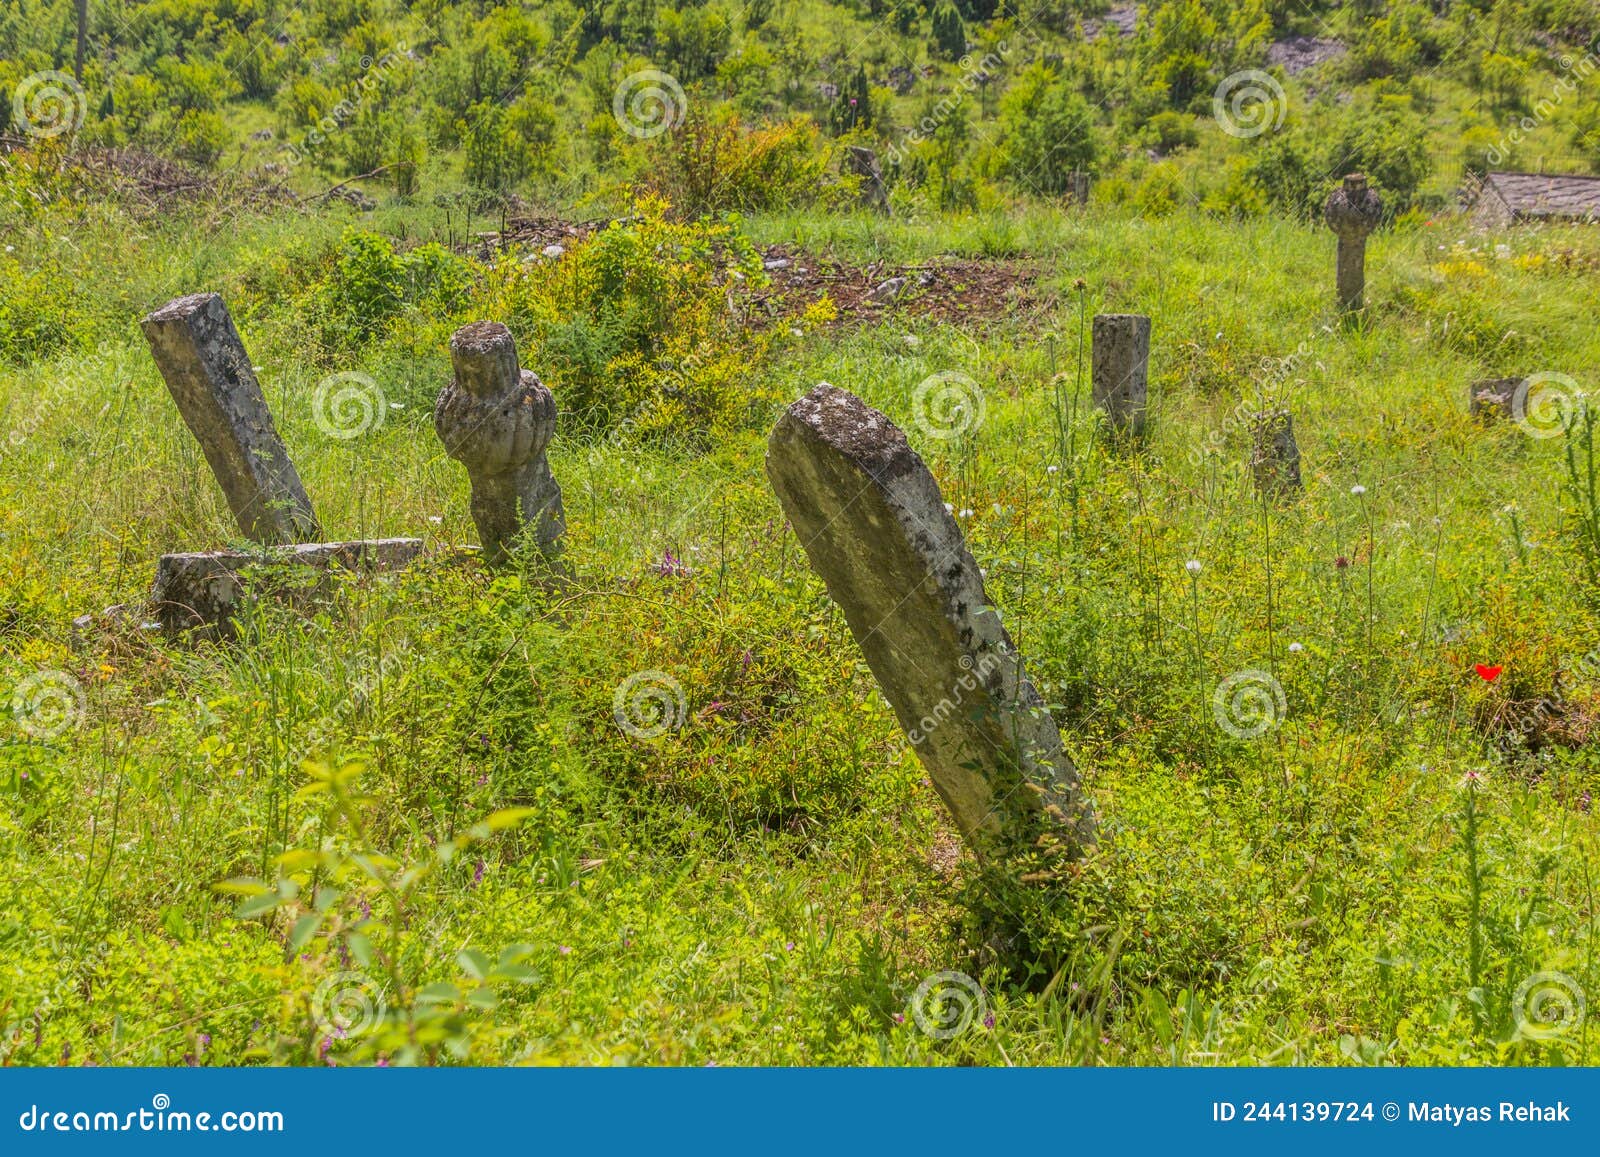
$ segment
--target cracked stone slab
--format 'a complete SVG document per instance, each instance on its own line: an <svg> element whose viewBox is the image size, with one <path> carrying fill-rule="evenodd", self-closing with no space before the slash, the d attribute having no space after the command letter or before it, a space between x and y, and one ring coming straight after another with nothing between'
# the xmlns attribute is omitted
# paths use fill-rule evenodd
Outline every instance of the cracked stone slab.
<svg viewBox="0 0 1600 1157"><path fill-rule="evenodd" d="M149 600L150 612L168 634L198 633L226 637L231 634L232 618L246 592L250 571L273 566L304 567L308 572L308 584L290 583L283 592L291 598L302 596L307 587L318 590L326 573L335 569L376 572L393 571L406 567L420 555L424 544L420 538L391 538L387 539L303 544L255 552L225 550L169 554L161 556Z"/></svg>

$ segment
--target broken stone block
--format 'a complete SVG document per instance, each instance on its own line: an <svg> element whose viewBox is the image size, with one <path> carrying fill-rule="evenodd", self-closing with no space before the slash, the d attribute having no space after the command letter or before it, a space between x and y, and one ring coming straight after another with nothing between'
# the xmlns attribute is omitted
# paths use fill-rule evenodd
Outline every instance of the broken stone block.
<svg viewBox="0 0 1600 1157"><path fill-rule="evenodd" d="M524 527L531 527L533 542L544 555L556 555L565 525L561 491L544 453L557 427L557 408L552 394L531 371L520 368L514 340L506 325L482 320L460 328L450 341L454 377L435 402L435 429L448 455L466 466L471 484L471 510L488 566L502 565Z"/></svg>
<svg viewBox="0 0 1600 1157"><path fill-rule="evenodd" d="M150 612L166 633L226 637L232 634L232 617L246 591L249 570L281 565L323 572L336 568L380 572L404 569L422 552L423 540L410 538L303 544L261 551L213 551L162 555L149 599ZM291 598L304 597L305 589L321 589L320 577L311 573L309 584L289 584L278 592Z"/></svg>
<svg viewBox="0 0 1600 1157"><path fill-rule="evenodd" d="M1142 436L1145 427L1151 323L1148 317L1135 314L1101 314L1094 317L1092 325L1092 397L1095 404L1103 408L1114 432Z"/></svg>
<svg viewBox="0 0 1600 1157"><path fill-rule="evenodd" d="M256 542L274 545L317 538L319 531L310 500L279 436L250 361L221 297L214 293L202 293L173 300L142 320L142 329L165 382L184 421L200 445L244 536Z"/></svg>
<svg viewBox="0 0 1600 1157"><path fill-rule="evenodd" d="M1250 465L1255 484L1259 493L1270 498L1292 497L1301 491L1300 457L1293 430L1292 418L1288 410L1275 410L1255 414L1252 424L1253 444Z"/></svg>
<svg viewBox="0 0 1600 1157"><path fill-rule="evenodd" d="M766 466L770 480L814 570L822 577L908 738L968 843L984 857L1043 842L1074 854L1094 840L1094 818L1054 723L985 590L981 573L930 472L893 422L846 391L822 383L787 409L770 434Z"/></svg>

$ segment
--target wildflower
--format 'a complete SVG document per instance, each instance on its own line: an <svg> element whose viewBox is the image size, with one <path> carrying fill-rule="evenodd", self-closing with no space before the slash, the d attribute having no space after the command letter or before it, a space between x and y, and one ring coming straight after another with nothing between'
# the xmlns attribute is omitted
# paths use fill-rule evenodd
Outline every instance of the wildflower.
<svg viewBox="0 0 1600 1157"><path fill-rule="evenodd" d="M949 503L945 503L944 507L947 513L954 514L955 510L953 504Z"/></svg>
<svg viewBox="0 0 1600 1157"><path fill-rule="evenodd" d="M561 945L558 949L559 954L564 956L569 955L572 951L571 946Z"/></svg>
<svg viewBox="0 0 1600 1157"><path fill-rule="evenodd" d="M1196 559L1190 559L1185 564L1185 569L1191 576L1198 576L1202 570L1202 563Z"/></svg>
<svg viewBox="0 0 1600 1157"><path fill-rule="evenodd" d="M689 568L685 566L682 560L674 556L669 548L664 553L662 560L655 568L657 573L664 577L670 577L682 575L689 573Z"/></svg>
<svg viewBox="0 0 1600 1157"><path fill-rule="evenodd" d="M1341 555L1336 557L1333 564L1336 569L1342 571L1348 568L1351 564L1348 557Z"/></svg>
<svg viewBox="0 0 1600 1157"><path fill-rule="evenodd" d="M1304 648L1303 644L1297 642L1293 642L1288 645L1288 651L1291 653L1298 653L1303 652Z"/></svg>
<svg viewBox="0 0 1600 1157"><path fill-rule="evenodd" d="M992 1029L995 1027L996 1019L992 1011L985 1014L983 1022L985 1029Z"/></svg>
<svg viewBox="0 0 1600 1157"><path fill-rule="evenodd" d="M896 1024L903 1024L905 1020L905 1017L903 1013L897 1013L892 1016Z"/></svg>
<svg viewBox="0 0 1600 1157"><path fill-rule="evenodd" d="M787 941L785 946L787 950L791 952L795 950L796 946L795 942L791 941Z"/></svg>
<svg viewBox="0 0 1600 1157"><path fill-rule="evenodd" d="M481 884L484 878L486 869L485 862L481 859L477 859L473 875L473 886L475 887Z"/></svg>
<svg viewBox="0 0 1600 1157"><path fill-rule="evenodd" d="M1352 486L1350 492L1354 496L1363 496L1366 492L1364 485L1358 484Z"/></svg>
<svg viewBox="0 0 1600 1157"><path fill-rule="evenodd" d="M958 517L963 518L971 518L974 514L974 510L971 508L963 508L959 513Z"/></svg>
<svg viewBox="0 0 1600 1157"><path fill-rule="evenodd" d="M1049 474L1053 474L1058 472L1059 468L1056 464L1051 464L1046 467L1046 472Z"/></svg>

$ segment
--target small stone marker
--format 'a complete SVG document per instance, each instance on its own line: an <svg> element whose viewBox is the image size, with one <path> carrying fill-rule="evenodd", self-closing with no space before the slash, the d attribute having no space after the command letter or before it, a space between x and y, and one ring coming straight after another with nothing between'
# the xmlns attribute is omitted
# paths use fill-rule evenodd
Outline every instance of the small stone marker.
<svg viewBox="0 0 1600 1157"><path fill-rule="evenodd" d="M221 297L213 292L175 299L143 319L142 328L165 382L188 428L198 441L244 536L256 542L273 545L318 538L319 531L309 498L279 436L247 354Z"/></svg>
<svg viewBox="0 0 1600 1157"><path fill-rule="evenodd" d="M1251 469L1258 492L1269 498L1288 497L1299 493L1302 488L1299 453L1294 435L1291 415L1286 409L1257 413L1252 424L1254 437L1251 460Z"/></svg>
<svg viewBox="0 0 1600 1157"><path fill-rule="evenodd" d="M892 421L847 392L823 383L788 408L771 432L765 468L813 568L821 575L934 785L970 845L983 856L1049 838L1071 855L1094 839L1094 818L1057 730L985 591L981 574L930 472Z"/></svg>
<svg viewBox="0 0 1600 1157"><path fill-rule="evenodd" d="M1130 433L1136 437L1143 434L1146 414L1151 323L1147 316L1132 314L1101 314L1094 317L1092 325L1092 396L1095 404L1103 407L1114 430L1119 434Z"/></svg>
<svg viewBox="0 0 1600 1157"><path fill-rule="evenodd" d="M501 565L524 527L531 525L535 544L546 555L556 554L565 525L561 491L544 453L557 427L557 408L553 396L533 372L520 368L514 340L506 325L481 320L460 328L449 342L455 376L437 399L434 418L436 432L449 456L465 464L471 483L471 509L488 565Z"/></svg>
<svg viewBox="0 0 1600 1157"><path fill-rule="evenodd" d="M889 210L888 197L879 160L876 153L871 148L852 144L845 149L844 162L847 170L861 178L857 202L862 207L886 214Z"/></svg>
<svg viewBox="0 0 1600 1157"><path fill-rule="evenodd" d="M1072 203L1078 206L1086 206L1089 202L1091 182L1090 174L1083 170L1077 169L1072 171L1069 177L1069 185Z"/></svg>
<svg viewBox="0 0 1600 1157"><path fill-rule="evenodd" d="M1469 412L1471 416L1484 421L1513 417L1515 396L1524 379L1513 377L1509 378L1483 379L1472 382L1469 392Z"/></svg>
<svg viewBox="0 0 1600 1157"><path fill-rule="evenodd" d="M414 560L423 549L422 539L394 538L377 540L306 544L260 552L218 551L167 554L161 557L149 601L151 611L167 634L195 633L230 636L232 616L244 592L246 572L264 565L290 564L325 572L334 567L351 570L386 571L399 570Z"/></svg>
<svg viewBox="0 0 1600 1157"><path fill-rule="evenodd" d="M1326 203L1324 212L1325 220L1338 237L1337 264L1337 290L1341 308L1348 313L1363 309L1364 289L1364 259L1366 238L1382 218L1382 203L1377 193L1369 188L1365 175L1357 173L1347 175L1340 186L1331 193Z"/></svg>

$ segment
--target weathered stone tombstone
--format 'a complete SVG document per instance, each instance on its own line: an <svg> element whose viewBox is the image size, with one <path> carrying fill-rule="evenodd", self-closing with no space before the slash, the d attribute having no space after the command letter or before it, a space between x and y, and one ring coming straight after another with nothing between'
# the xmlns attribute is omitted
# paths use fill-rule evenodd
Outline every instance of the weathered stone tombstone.
<svg viewBox="0 0 1600 1157"><path fill-rule="evenodd" d="M1145 426L1148 389L1148 366L1151 326L1148 316L1133 314L1101 314L1094 317L1092 325L1092 396L1094 404L1102 407L1116 434L1142 436Z"/></svg>
<svg viewBox="0 0 1600 1157"><path fill-rule="evenodd" d="M1252 423L1253 443L1250 464L1257 491L1267 498L1292 497L1302 491L1300 457L1293 430L1292 418L1289 411L1279 409L1256 414Z"/></svg>
<svg viewBox="0 0 1600 1157"><path fill-rule="evenodd" d="M1514 406L1516 395L1524 379L1515 377L1505 378L1482 379L1472 382L1469 391L1469 415L1482 421L1513 417L1515 413Z"/></svg>
<svg viewBox="0 0 1600 1157"><path fill-rule="evenodd" d="M1364 263L1366 238L1381 220L1383 204L1377 193L1369 188L1364 174L1355 173L1345 176L1341 185L1330 194L1324 209L1325 220L1338 237L1336 284L1341 308L1347 312L1360 311L1364 303Z"/></svg>
<svg viewBox="0 0 1600 1157"><path fill-rule="evenodd" d="M277 430L249 359L221 297L213 292L175 299L143 319L141 325L157 365L186 425L198 442L244 536L256 542L278 545L316 538L320 533L311 503Z"/></svg>
<svg viewBox="0 0 1600 1157"><path fill-rule="evenodd" d="M1089 172L1079 169L1074 169L1069 176L1069 185L1072 203L1078 206L1086 206L1089 202L1091 183L1091 178Z"/></svg>
<svg viewBox="0 0 1600 1157"><path fill-rule="evenodd" d="M1073 855L1094 841L1094 817L1056 728L985 591L981 573L927 468L892 421L847 392L823 383L789 407L771 432L765 468L809 560L848 622L886 698L968 844L985 858L1043 842Z"/></svg>
<svg viewBox="0 0 1600 1157"><path fill-rule="evenodd" d="M449 456L466 466L471 484L471 511L488 565L504 564L517 537L530 526L535 546L548 557L557 554L565 523L561 491L544 454L558 424L555 398L533 372L520 368L514 338L504 324L482 320L462 327L452 337L450 345L454 377L437 398L434 417L435 430Z"/></svg>
<svg viewBox="0 0 1600 1157"><path fill-rule="evenodd" d="M230 638L233 632L232 620L245 595L248 572L285 564L306 569L312 581L304 586L317 592L326 588L326 575L333 570L394 571L409 565L422 552L423 540L414 537L296 545L258 552L214 551L162 555L149 599L150 610L166 633ZM292 601L300 594L292 585L286 592Z"/></svg>
<svg viewBox="0 0 1600 1157"><path fill-rule="evenodd" d="M224 638L232 634L232 619L245 593L247 575L276 563L317 572L311 584L288 584L291 599L302 589L325 589L324 575L334 568L384 571L404 567L420 554L423 540L406 538L325 543L299 541L321 535L309 498L277 430L245 348L219 295L204 293L175 299L143 319L142 328L166 384L186 424L198 442L243 534L264 549L174 553L161 556L149 600L150 610L167 633Z"/></svg>
<svg viewBox="0 0 1600 1157"><path fill-rule="evenodd" d="M872 149L852 144L845 149L844 160L847 170L861 178L857 202L861 207L887 214L889 210L888 196L877 154Z"/></svg>

